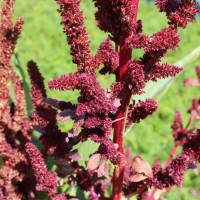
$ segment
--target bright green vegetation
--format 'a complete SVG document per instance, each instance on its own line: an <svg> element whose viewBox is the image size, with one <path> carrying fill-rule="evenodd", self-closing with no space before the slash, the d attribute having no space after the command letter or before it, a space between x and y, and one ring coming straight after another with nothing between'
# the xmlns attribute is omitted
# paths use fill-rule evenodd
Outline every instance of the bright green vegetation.
<svg viewBox="0 0 200 200"><path fill-rule="evenodd" d="M41 71L45 78L45 85L53 78L77 70L71 61L71 57L69 54L69 48L66 44L65 36L62 32L62 28L59 24L61 19L56 11L58 7L53 0L44 0L40 1L34 0L16 0L16 4L15 17L19 16L23 17L25 21L24 30L16 48L16 55L17 55L24 74L23 79L24 83L29 82L26 70L26 64L28 60L32 59L36 61ZM152 164L155 157L157 157L164 163L168 156L173 145L173 141L171 137L171 131L170 127L173 121L174 113L176 109L180 110L183 116L185 124L188 119L187 109L190 107L192 98L199 98L199 92L197 88L182 88L183 79L190 77L195 77L194 66L200 63L200 58L187 66L167 93L162 98L158 103L159 107L158 112L139 124L136 124L126 137L125 144L132 149L134 155L137 153L142 155L142 157ZM167 54L163 61L168 62L172 64L189 54L192 50L200 45L200 20L196 19L195 23L188 26L186 30L180 30L181 42L177 51L172 51ZM161 29L162 27L166 26L167 22L164 15L159 13L155 6L151 3L147 3L143 0L140 1L139 17L143 20L144 33L150 34ZM171 193L166 195L166 199L187 200L200 199L200 191L198 187L200 184L200 179L195 176L194 172L190 170L187 174L182 189L173 189ZM97 29L95 20L93 14L95 10L93 6L92 0L83 0L81 6L86 17L85 23L91 40L91 51L95 53L100 43L106 38L106 34ZM76 102L77 92L59 92L47 90L49 97ZM102 84L104 88L115 79L106 77L98 76ZM137 50L133 52L133 56L139 57L143 51ZM67 130L72 124L62 124L62 129ZM197 192L196 197L190 193L193 189L193 194ZM12 57L15 64L17 59ZM26 92L29 91L26 83ZM30 99L28 103L30 111Z"/></svg>

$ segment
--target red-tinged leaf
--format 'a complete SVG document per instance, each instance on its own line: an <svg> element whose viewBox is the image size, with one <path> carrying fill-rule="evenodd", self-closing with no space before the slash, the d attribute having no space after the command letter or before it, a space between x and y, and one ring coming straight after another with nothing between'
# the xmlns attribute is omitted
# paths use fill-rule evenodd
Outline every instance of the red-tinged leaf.
<svg viewBox="0 0 200 200"><path fill-rule="evenodd" d="M133 160L131 170L131 172L141 174L144 176L146 176L146 178L152 178L153 176L152 169L149 163L148 162L143 160L140 155L138 155L134 157Z"/></svg>
<svg viewBox="0 0 200 200"><path fill-rule="evenodd" d="M137 173L133 173L132 175L131 173L129 180L132 182L139 182L147 178L144 174Z"/></svg>
<svg viewBox="0 0 200 200"><path fill-rule="evenodd" d="M95 154L91 156L87 162L87 166L88 170L94 171L93 170L97 169L97 167L98 167L100 163L101 155L99 154Z"/></svg>
<svg viewBox="0 0 200 200"><path fill-rule="evenodd" d="M200 100L198 99L193 99L192 102L192 107L188 110L190 114L191 114L193 119L200 119Z"/></svg>
<svg viewBox="0 0 200 200"><path fill-rule="evenodd" d="M59 169L59 176L64 177L65 177L74 173L74 170L66 159L58 158L55 163L58 167Z"/></svg>
<svg viewBox="0 0 200 200"><path fill-rule="evenodd" d="M75 119L72 129L73 132L76 136L78 133L78 131L80 127L84 124L84 116L79 116L79 117Z"/></svg>
<svg viewBox="0 0 200 200"><path fill-rule="evenodd" d="M77 149L76 149L71 152L67 153L67 157L68 157L73 160L82 160L82 156L79 154Z"/></svg>
<svg viewBox="0 0 200 200"><path fill-rule="evenodd" d="M58 109L59 109L59 101L55 99L51 98L45 98L44 101L50 105Z"/></svg>
<svg viewBox="0 0 200 200"><path fill-rule="evenodd" d="M40 133L44 134L45 132L45 130L41 127L38 125L33 125L33 127L32 125L33 129Z"/></svg>
<svg viewBox="0 0 200 200"><path fill-rule="evenodd" d="M103 176L107 176L108 174L109 167L105 159L100 165L97 172L98 176L99 177Z"/></svg>
<svg viewBox="0 0 200 200"><path fill-rule="evenodd" d="M193 78L189 78L184 80L184 85L185 87L194 86L200 86L200 85L199 81Z"/></svg>
<svg viewBox="0 0 200 200"><path fill-rule="evenodd" d="M56 118L57 118L58 121L63 121L61 122L66 121L72 119L74 119L76 117L75 110L70 109L66 109L68 110L65 110L59 113Z"/></svg>

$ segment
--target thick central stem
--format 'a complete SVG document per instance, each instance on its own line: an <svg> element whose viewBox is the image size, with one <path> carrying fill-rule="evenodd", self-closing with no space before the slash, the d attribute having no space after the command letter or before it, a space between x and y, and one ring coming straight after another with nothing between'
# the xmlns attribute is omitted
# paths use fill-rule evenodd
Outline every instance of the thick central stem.
<svg viewBox="0 0 200 200"><path fill-rule="evenodd" d="M130 102L131 96L131 94L124 91L123 98L122 96L121 104L117 111L115 119L119 119L123 118L123 120L119 120L115 122L114 127L114 133L113 142L117 144L118 144L118 151L123 154L123 138L126 120L126 112ZM117 75L116 78L117 81L122 81L125 79L125 75L127 71L128 67L128 63L131 59L132 49L127 48L125 41L126 40L122 38L120 41L119 63L119 70ZM114 171L113 178L112 199L113 200L121 200L122 194L122 190L124 171L124 167L120 166L116 166ZM132 1L135 6L135 18L132 20L136 21L136 17L138 8L138 1L140 0L132 0Z"/></svg>
<svg viewBox="0 0 200 200"><path fill-rule="evenodd" d="M124 42L122 39L120 46L120 51L119 56L120 62L120 66L117 79L119 80L123 80L124 78L124 76L127 70L128 62L131 58L131 49L126 49L126 47ZM121 198L122 188L124 169L124 167L116 166L113 176L113 184L112 199L115 200L120 200ZM118 151L122 153L123 153L123 131L124 133L125 120L120 120L116 122L114 126L114 135L113 142L117 144L118 144ZM124 94L124 96L121 101L121 104L116 114L116 119L124 118L125 117L125 113L129 104L131 96L131 94Z"/></svg>

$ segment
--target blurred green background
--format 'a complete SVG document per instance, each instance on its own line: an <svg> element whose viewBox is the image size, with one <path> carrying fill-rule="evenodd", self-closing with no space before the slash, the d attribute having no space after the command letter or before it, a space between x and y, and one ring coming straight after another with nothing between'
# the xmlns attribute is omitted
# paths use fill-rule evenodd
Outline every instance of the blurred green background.
<svg viewBox="0 0 200 200"><path fill-rule="evenodd" d="M29 93L28 82L29 84L26 67L26 63L31 59L37 62L40 70L45 78L45 85L53 78L67 73L76 71L76 66L71 62L71 58L65 36L60 25L60 15L55 11L59 8L53 0L16 0L15 7L15 12L14 19L19 16L24 18L25 23L21 38L19 39L13 60L17 72L24 80L25 90ZM176 80L171 88L158 102L159 106L157 113L133 127L125 139L125 146L130 147L134 155L141 154L145 160L152 164L155 158L159 158L164 164L173 146L173 141L171 135L171 125L173 121L175 110L180 110L186 123L189 117L186 110L190 107L192 98L199 98L200 94L197 88L186 88L182 87L184 78L195 77L195 72L194 67L200 63L200 57L198 59L186 65L184 70ZM193 49L200 46L200 21L197 17L194 23L189 25L185 30L180 29L181 43L176 51L170 51L162 61L173 64L191 53ZM144 33L151 34L159 30L167 25L167 21L164 14L159 13L157 9L152 3L148 3L144 0L140 0L138 18L143 20L143 25ZM164 198L168 199L177 200L200 199L200 177L197 177L191 169L186 174L182 189L173 189L171 193L167 194ZM100 43L106 39L107 35L98 29L94 18L95 9L91 0L81 0L81 7L86 17L85 23L91 42L92 53L95 53ZM49 97L75 102L78 92L62 92L50 91L46 86ZM114 79L103 76L98 77L103 87L107 87ZM133 50L133 56L138 57L144 53L140 50ZM64 123L60 126L65 131L69 129L71 124ZM28 106L28 110L31 111L31 103L27 93ZM22 72L17 66L19 65L22 67ZM151 93L151 91L147 91L147 95ZM86 148L82 145L81 149Z"/></svg>

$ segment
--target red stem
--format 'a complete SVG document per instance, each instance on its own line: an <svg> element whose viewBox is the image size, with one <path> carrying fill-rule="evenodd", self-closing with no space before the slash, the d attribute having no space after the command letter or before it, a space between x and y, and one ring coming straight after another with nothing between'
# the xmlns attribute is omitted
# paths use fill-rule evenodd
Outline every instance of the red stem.
<svg viewBox="0 0 200 200"><path fill-rule="evenodd" d="M167 168L170 164L172 161L172 159L175 154L177 150L178 146L175 145L172 150L169 157L168 158L165 164L164 168Z"/></svg>
<svg viewBox="0 0 200 200"><path fill-rule="evenodd" d="M119 167L117 166L114 171L113 178L113 184L112 199L115 200L120 200L121 198L122 187L123 179L124 167ZM113 142L117 144L118 144L118 151L122 153L123 153L123 134L124 120L119 120L118 122L117 120L114 126L114 135ZM119 80L123 80L122 79L127 69L127 65L131 55L131 50L129 50L128 54L129 56L126 55L126 51L123 46L120 45L120 61L121 65L119 66L122 66L119 71ZM130 99L131 95L129 94L122 99L121 104L116 114L116 119L119 119L124 117L126 109L130 101Z"/></svg>
<svg viewBox="0 0 200 200"><path fill-rule="evenodd" d="M127 108L130 102L131 96L130 92L128 95L124 90L124 96L121 101L121 105L118 109L115 119L116 121L114 125L114 133L113 142L117 144L118 144L118 151L123 154L123 139L124 127L126 119L126 114ZM132 49L127 48L125 43L125 39L121 38L120 43L119 61L119 70L117 75L116 78L117 81L123 81L125 77L126 71L127 73L128 64L129 60L131 60ZM124 167L120 166L116 166L116 167L113 174L113 181L112 196L112 200L121 200L122 196L122 190L124 171ZM131 0L135 6L135 18L132 20L136 21L136 17L138 8L138 4L139 0ZM117 120L117 119L125 118L122 120ZM116 46L116 51L117 53L118 48Z"/></svg>

